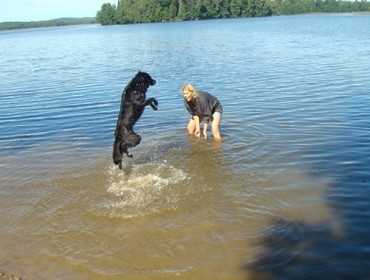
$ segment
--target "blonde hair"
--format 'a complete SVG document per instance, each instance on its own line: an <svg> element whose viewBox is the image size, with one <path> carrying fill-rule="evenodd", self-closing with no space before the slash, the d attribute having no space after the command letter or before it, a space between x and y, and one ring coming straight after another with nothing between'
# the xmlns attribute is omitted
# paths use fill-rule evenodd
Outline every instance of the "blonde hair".
<svg viewBox="0 0 370 280"><path fill-rule="evenodd" d="M197 91L196 87L191 84L185 84L182 88L182 92L183 96L190 96L192 100L193 99L197 97L198 97L198 89Z"/></svg>

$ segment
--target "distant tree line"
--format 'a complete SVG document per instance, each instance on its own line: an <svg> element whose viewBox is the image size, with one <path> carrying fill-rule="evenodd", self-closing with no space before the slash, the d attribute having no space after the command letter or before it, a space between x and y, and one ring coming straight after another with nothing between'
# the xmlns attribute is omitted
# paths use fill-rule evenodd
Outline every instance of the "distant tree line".
<svg viewBox="0 0 370 280"><path fill-rule="evenodd" d="M104 3L97 13L96 21L104 25L134 23L186 20L221 18L244 17L255 17L277 15L306 13L327 12L363 12L370 11L370 3L365 0L358 1L326 0L118 0L117 4Z"/></svg>
<svg viewBox="0 0 370 280"><path fill-rule="evenodd" d="M59 26L72 25L83 24L87 24L96 23L96 19L93 17L89 17L87 18L62 18L50 20L41 21L19 22L1 22L0 25L0 30L7 30L25 28L33 28L42 27Z"/></svg>
<svg viewBox="0 0 370 280"><path fill-rule="evenodd" d="M370 2L363 0L359 1L355 0L356 1L318 0L275 0L276 12L283 15L293 14L310 13L318 13L322 12L329 13L339 13L362 12L370 12Z"/></svg>

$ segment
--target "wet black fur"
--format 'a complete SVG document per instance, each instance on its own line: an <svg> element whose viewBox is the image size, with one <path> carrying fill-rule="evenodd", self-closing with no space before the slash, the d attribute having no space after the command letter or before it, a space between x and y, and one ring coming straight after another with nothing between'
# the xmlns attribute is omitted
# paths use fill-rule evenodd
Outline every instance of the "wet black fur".
<svg viewBox="0 0 370 280"><path fill-rule="evenodd" d="M155 110L157 110L158 101L154 98L146 99L146 93L149 86L155 85L156 81L146 72L138 72L135 77L131 80L122 93L120 111L117 122L115 133L115 140L113 146L113 162L122 168L122 162L123 154L126 154L129 158L133 156L128 153L128 149L137 146L141 140L141 136L137 134L133 131L133 127L142 114L146 106L149 105Z"/></svg>

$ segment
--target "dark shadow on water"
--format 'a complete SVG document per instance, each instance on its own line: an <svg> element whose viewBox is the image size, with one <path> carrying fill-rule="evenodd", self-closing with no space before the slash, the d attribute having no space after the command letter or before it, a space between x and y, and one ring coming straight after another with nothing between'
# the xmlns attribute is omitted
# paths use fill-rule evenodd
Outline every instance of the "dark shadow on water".
<svg viewBox="0 0 370 280"><path fill-rule="evenodd" d="M320 158L320 164L312 165L312 176L329 176L336 179L329 187L325 200L330 209L339 224L339 229L328 225L333 221L328 221L315 224L308 224L301 221L293 221L285 219L273 220L269 231L258 241L261 251L252 263L245 264L243 268L247 275L246 279L280 279L284 280L297 279L341 279L346 280L353 279L370 280L370 274L370 157L369 138L356 140L349 138L336 145L327 146L317 151L309 151Z"/></svg>
<svg viewBox="0 0 370 280"><path fill-rule="evenodd" d="M359 279L370 279L370 252L363 249L370 244L370 236L337 236L327 224L319 224L311 225L303 223L290 223L287 227L287 221L281 220L275 220L273 223L273 230L263 238L262 243L264 250L254 263L246 265L245 268L249 273L248 279Z"/></svg>

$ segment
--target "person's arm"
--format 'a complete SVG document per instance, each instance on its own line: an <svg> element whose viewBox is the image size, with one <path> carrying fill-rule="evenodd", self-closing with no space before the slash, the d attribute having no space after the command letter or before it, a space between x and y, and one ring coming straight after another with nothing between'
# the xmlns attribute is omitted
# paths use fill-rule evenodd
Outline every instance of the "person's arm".
<svg viewBox="0 0 370 280"><path fill-rule="evenodd" d="M189 113L193 116L194 116L196 115L194 110L193 109L185 99L184 102L185 107Z"/></svg>
<svg viewBox="0 0 370 280"><path fill-rule="evenodd" d="M195 135L199 137L200 135L200 121L199 116L197 116L195 111L193 107L192 108L186 100L184 100L185 107L190 114L191 114L192 118L195 122Z"/></svg>
<svg viewBox="0 0 370 280"><path fill-rule="evenodd" d="M195 121L195 136L200 137L201 133L200 132L200 120L199 116L195 116L197 115L193 116L193 120Z"/></svg>
<svg viewBox="0 0 370 280"><path fill-rule="evenodd" d="M203 127L203 136L206 140L208 136L208 134L207 136L208 122L204 122Z"/></svg>

